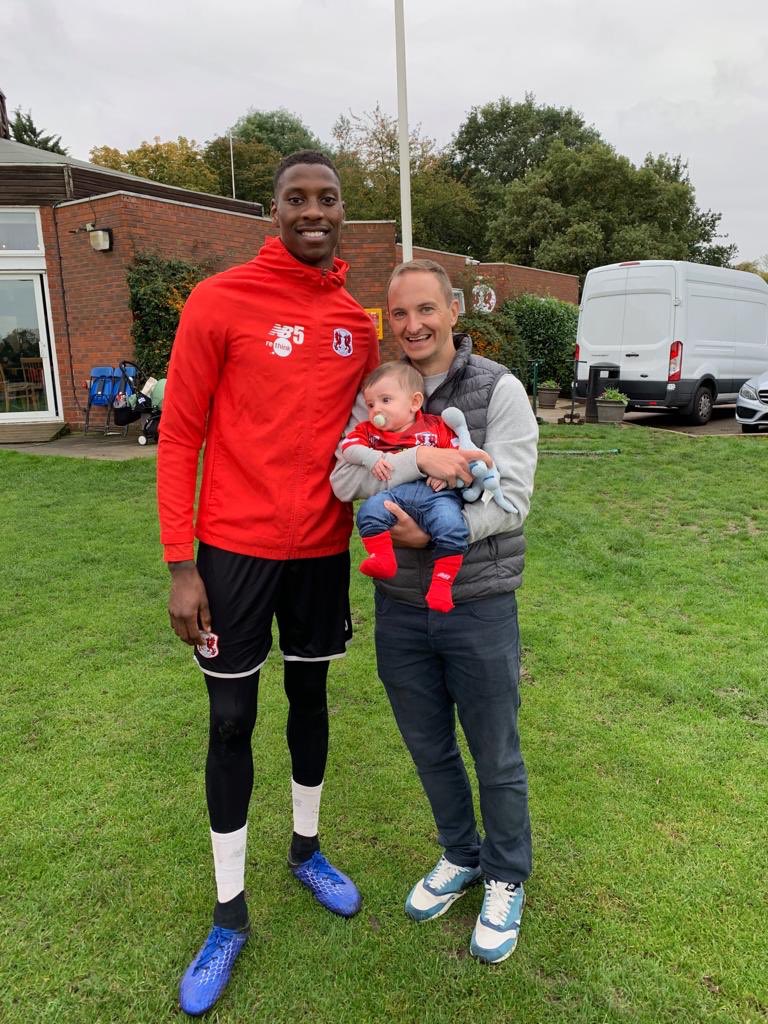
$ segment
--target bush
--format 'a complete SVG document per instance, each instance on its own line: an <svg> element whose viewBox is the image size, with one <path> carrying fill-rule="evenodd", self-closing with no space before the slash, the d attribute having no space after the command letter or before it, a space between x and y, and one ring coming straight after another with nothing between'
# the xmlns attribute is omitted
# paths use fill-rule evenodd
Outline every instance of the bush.
<svg viewBox="0 0 768 1024"><path fill-rule="evenodd" d="M208 269L176 259L167 259L153 254L143 253L137 255L127 275L130 297L130 306L134 319L131 331L135 346L135 360L144 372L159 378L166 375L171 349L183 306L193 287L209 273Z"/></svg>
<svg viewBox="0 0 768 1024"><path fill-rule="evenodd" d="M528 294L506 301L501 307L501 313L513 318L531 360L539 360L538 379L550 378L569 385L573 377L573 363L578 317L578 307L574 304L553 298L543 298L535 295Z"/></svg>
<svg viewBox="0 0 768 1024"><path fill-rule="evenodd" d="M508 313L496 312L489 314L474 313L462 315L457 324L456 330L469 334L472 339L474 353L497 362L507 367L525 383L528 367L528 355L513 318Z"/></svg>

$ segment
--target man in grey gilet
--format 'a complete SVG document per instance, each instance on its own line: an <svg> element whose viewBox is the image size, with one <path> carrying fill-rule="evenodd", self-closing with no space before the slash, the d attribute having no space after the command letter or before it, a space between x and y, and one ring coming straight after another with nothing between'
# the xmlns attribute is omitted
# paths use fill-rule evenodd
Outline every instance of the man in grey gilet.
<svg viewBox="0 0 768 1024"><path fill-rule="evenodd" d="M469 946L473 955L492 964L507 958L516 946L524 902L523 884L532 869L526 771L521 754L517 724L520 652L515 591L521 582L525 547L522 525L529 508L536 463L538 428L523 386L504 366L472 354L471 338L451 332L459 313L448 276L439 264L423 259L398 266L391 277L388 295L388 321L407 358L424 376L425 412L438 414L450 405L465 413L473 443L491 456L500 474L503 493L515 509L511 513L482 500L464 506L471 544L453 587L454 610L444 613L427 609L424 598L433 568L428 536L397 505L388 506L399 521L391 531L397 547L398 572L392 579L375 581L377 665L401 733L411 754L432 809L444 851L434 868L416 883L406 899L405 912L417 922L440 917L471 885L483 879L485 895ZM393 467L392 480L380 483L367 468L339 462L332 476L333 491L343 500L367 497L379 490L431 475L455 486L458 478L471 483L467 452L421 446L386 457ZM479 837L468 776L456 742L456 711L470 748L478 778L484 838ZM353 421L368 418L364 403L353 411Z"/></svg>

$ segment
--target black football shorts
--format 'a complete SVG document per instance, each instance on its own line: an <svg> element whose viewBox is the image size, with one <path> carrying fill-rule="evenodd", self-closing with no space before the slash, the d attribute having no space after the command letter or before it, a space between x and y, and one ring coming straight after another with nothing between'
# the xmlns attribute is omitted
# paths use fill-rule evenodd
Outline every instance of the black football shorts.
<svg viewBox="0 0 768 1024"><path fill-rule="evenodd" d="M326 557L289 560L270 560L230 552L200 542L196 565L205 585L212 619L212 628L205 644L195 648L195 656L200 667L207 675L232 678L252 675L264 665L272 643L272 619L276 618L279 631L279 644L285 660L304 661L325 661L342 657L352 634L348 592L350 569L349 551Z"/></svg>

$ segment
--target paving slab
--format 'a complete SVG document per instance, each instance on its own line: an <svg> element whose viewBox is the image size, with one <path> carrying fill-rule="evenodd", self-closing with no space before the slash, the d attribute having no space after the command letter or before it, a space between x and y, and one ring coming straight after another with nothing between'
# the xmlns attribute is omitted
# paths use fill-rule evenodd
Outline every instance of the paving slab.
<svg viewBox="0 0 768 1024"><path fill-rule="evenodd" d="M692 436L743 436L739 425L735 419L735 404L715 408L710 422L701 426L690 424L680 414L668 413L631 412L625 414L622 425L668 430ZM555 410L538 408L537 415L547 423L556 424L560 418L571 411L571 399L558 399ZM576 401L574 410L584 415L585 403ZM753 437L762 435L748 435Z"/></svg>
<svg viewBox="0 0 768 1024"><path fill-rule="evenodd" d="M105 435L97 432L67 434L52 441L29 443L0 444L0 451L11 451L40 456L56 456L113 461L121 461L138 458L152 458L156 456L157 444L142 446L137 443L138 431L130 431L125 438L122 433Z"/></svg>
<svg viewBox="0 0 768 1024"><path fill-rule="evenodd" d="M105 435L97 432L84 433L71 433L51 441L31 443L0 444L0 451L11 450L27 454L120 461L137 458L154 458L157 452L157 444L142 446L137 443L138 431L132 428L125 438L122 433ZM682 417L669 413L654 413L632 412L625 415L622 425L669 430L692 436L744 436L735 420L735 405L716 408L709 423L702 426L695 426L685 422ZM557 425L559 419L571 411L571 399L558 399L555 409L538 409L537 414L544 422ZM584 403L576 402L575 411L584 414ZM768 437L768 433L748 437Z"/></svg>

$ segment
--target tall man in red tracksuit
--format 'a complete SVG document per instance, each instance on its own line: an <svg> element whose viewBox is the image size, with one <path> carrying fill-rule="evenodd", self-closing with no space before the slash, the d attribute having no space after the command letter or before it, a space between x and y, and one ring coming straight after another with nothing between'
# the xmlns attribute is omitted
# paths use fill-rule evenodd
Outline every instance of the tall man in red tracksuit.
<svg viewBox="0 0 768 1024"><path fill-rule="evenodd" d="M290 869L327 909L347 917L358 911L361 897L351 880L330 865L318 847L318 814L328 746L326 683L329 660L343 656L351 634L348 595L351 507L335 498L328 483L336 447L363 379L378 362L377 341L371 319L343 287L348 265L334 256L344 212L337 170L324 154L306 150L285 158L276 170L271 215L280 237L267 239L255 259L210 278L194 288L183 311L172 354L165 393L158 462L158 494L162 542L172 579L169 609L172 627L192 647L211 699L206 784L217 891L211 931L180 985L180 1006L190 1014L203 1014L219 997L248 935L248 914L244 896L247 816L253 781L251 735L256 719L259 672L270 650L272 616L277 617L289 708L287 738L292 763L293 833L289 855ZM204 446L203 474L196 515L194 501L199 451ZM200 541L195 563L193 537Z"/></svg>

